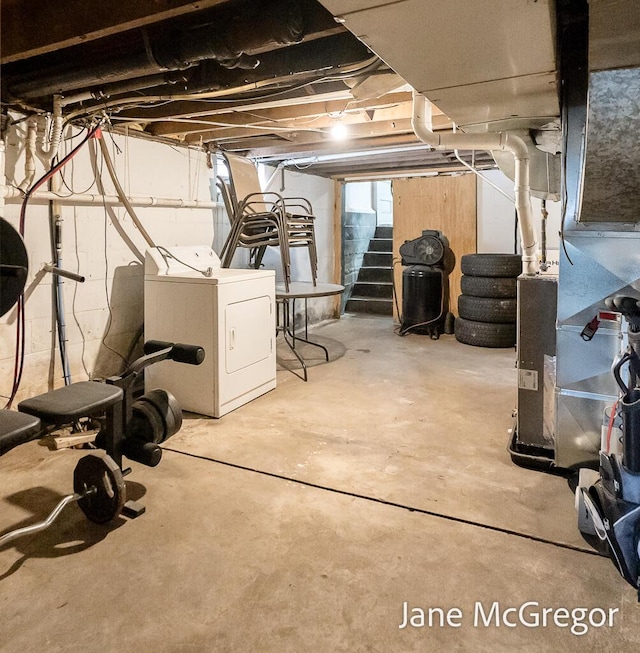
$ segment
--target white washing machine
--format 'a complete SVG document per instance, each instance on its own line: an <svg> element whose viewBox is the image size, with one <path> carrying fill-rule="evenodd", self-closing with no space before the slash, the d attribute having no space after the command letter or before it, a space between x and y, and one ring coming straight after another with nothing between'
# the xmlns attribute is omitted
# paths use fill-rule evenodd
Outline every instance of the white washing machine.
<svg viewBox="0 0 640 653"><path fill-rule="evenodd" d="M144 299L145 340L155 339L202 346L205 350L205 360L199 367L164 361L145 369L146 391L156 388L166 389L175 396L183 410L219 417L276 387L275 337L276 333L275 272L271 270L222 269L217 254L208 247L152 248L146 252Z"/></svg>

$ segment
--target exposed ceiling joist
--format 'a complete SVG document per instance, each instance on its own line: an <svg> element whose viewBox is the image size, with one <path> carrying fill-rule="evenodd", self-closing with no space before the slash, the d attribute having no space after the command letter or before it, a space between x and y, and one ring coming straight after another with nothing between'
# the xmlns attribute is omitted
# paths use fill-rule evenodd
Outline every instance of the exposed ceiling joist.
<svg viewBox="0 0 640 653"><path fill-rule="evenodd" d="M405 80L361 42L317 0L104 0L87 11L84 0L64 0L65 21L60 21L60 4L36 0L2 0L3 35L2 48L2 101L5 106L25 113L52 113L54 96L60 96L64 120L81 127L106 118L114 127L166 142L239 152L255 158L274 161L334 153L373 150L377 152L339 166L340 175L350 166L360 175L366 175L367 165L373 172L459 166L454 160L409 154L403 147L419 145L411 126L412 101ZM340 142L329 138L337 122L347 126L350 138ZM451 122L438 110L433 117L434 129L451 129ZM339 167L324 162L310 171L332 176ZM397 45L421 62L420 68L430 66L400 38ZM354 0L368 7L377 2ZM412 16L404 16L407 25L412 25Z"/></svg>
<svg viewBox="0 0 640 653"><path fill-rule="evenodd" d="M49 0L31 0L24 2L17 0L4 0L1 4L1 15L2 33L0 62L3 64L29 58L116 34L122 31L137 28L223 4L226 0L141 0L126 3L121 0L103 0L89 3L83 0L71 0L63 4Z"/></svg>
<svg viewBox="0 0 640 653"><path fill-rule="evenodd" d="M346 101L322 102L304 105L296 105L261 111L237 111L197 117L173 117L171 121L163 121L147 126L147 131L155 135L180 137L209 130L213 127L217 127L221 138L225 137L225 128L238 127L262 127L268 131L270 127L277 131L284 129L295 130L315 130L330 126L339 120L342 124L349 125L366 122L405 120L411 117L411 107L410 94L394 94L395 97L402 97L403 101L390 102L380 98L374 100L358 102Z"/></svg>

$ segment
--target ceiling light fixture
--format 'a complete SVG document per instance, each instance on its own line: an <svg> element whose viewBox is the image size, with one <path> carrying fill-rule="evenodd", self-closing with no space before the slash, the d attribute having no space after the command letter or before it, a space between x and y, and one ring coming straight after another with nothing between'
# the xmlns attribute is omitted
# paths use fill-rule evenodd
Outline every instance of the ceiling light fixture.
<svg viewBox="0 0 640 653"><path fill-rule="evenodd" d="M338 140L338 141L347 139L348 135L348 131L347 127L344 123L340 122L336 122L332 124L329 130L330 137L334 140Z"/></svg>

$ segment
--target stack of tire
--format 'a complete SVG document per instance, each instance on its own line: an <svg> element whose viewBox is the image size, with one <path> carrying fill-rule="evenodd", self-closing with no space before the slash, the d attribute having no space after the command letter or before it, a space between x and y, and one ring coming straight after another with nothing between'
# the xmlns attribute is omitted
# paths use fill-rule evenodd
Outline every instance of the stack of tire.
<svg viewBox="0 0 640 653"><path fill-rule="evenodd" d="M455 337L461 343L481 347L501 348L512 347L516 344L517 297L517 279L522 269L521 256L509 254L468 254L461 257L461 268L463 275L461 281L462 294L458 298L458 317L455 322Z"/></svg>

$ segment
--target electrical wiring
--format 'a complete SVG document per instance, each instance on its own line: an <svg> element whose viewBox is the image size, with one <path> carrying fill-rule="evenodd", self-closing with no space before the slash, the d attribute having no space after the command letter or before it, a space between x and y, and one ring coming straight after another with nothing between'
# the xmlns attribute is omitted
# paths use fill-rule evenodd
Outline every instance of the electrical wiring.
<svg viewBox="0 0 640 653"><path fill-rule="evenodd" d="M108 350L112 352L122 360L127 370L128 366L128 361L116 350L108 345L106 342L108 336L113 322L113 314L110 299L108 285L109 264L108 257L108 248L107 244L108 238L108 218L109 218L106 206L104 204L104 257L105 269L104 284L105 296L108 313L108 318L106 327L100 343Z"/></svg>
<svg viewBox="0 0 640 653"><path fill-rule="evenodd" d="M395 281L395 267L401 262L401 258L395 258L392 262L392 291L396 312L396 313L401 324L402 320L401 312L399 308L398 303L397 291ZM394 329L395 334L399 332ZM399 329L402 327L398 327L398 331Z"/></svg>
<svg viewBox="0 0 640 653"><path fill-rule="evenodd" d="M155 248L159 251L165 262L168 266L168 258L172 259L188 268L201 274L205 277L211 277L211 267L205 270L201 270L190 265L179 259L166 248L162 246L158 246Z"/></svg>
<svg viewBox="0 0 640 653"><path fill-rule="evenodd" d="M75 284L72 299L72 315L81 336L82 341L81 358L81 363L84 371L88 379L90 379L91 375L88 370L85 362L86 338L78 317L76 310L76 301L78 286L80 284ZM80 260L78 246L77 210L74 206L74 216L73 220L74 228L74 246L76 261L76 271L80 271Z"/></svg>
<svg viewBox="0 0 640 653"><path fill-rule="evenodd" d="M454 154L456 158L461 164L467 168L482 180L493 188L511 202L515 204L515 198L507 193L496 184L491 181L481 174L481 171L476 168L475 165L471 165L466 162L460 157L458 149L454 149ZM473 152L474 159L475 157L475 149Z"/></svg>
<svg viewBox="0 0 640 653"><path fill-rule="evenodd" d="M81 191L74 190L67 182L62 169L59 172L60 179L62 183L69 192L71 194L87 194L95 185L96 183L95 176L92 180L90 185L85 189ZM74 167L76 162L72 160L70 163L71 166L70 175L72 179L74 176L75 169ZM80 134L72 134L63 140L66 141L70 141L72 145L73 138ZM55 192L56 195L62 198L66 197L69 195Z"/></svg>
<svg viewBox="0 0 640 653"><path fill-rule="evenodd" d="M238 128L258 130L263 131L267 129L274 132L280 131L285 132L289 132L293 129L321 133L323 130L319 128L305 128L303 123L296 123L296 127L280 127L268 124L262 125L241 124L229 122L193 119L189 118L166 117L155 119L146 120L143 118L123 118L116 116L112 116L112 120L120 120L128 122L144 121L149 123L158 122L165 122L169 120L173 123L198 125L214 127L231 128ZM317 117L312 120L317 120Z"/></svg>
<svg viewBox="0 0 640 653"><path fill-rule="evenodd" d="M107 206L106 209L114 227L122 239L138 260L142 263L144 262L144 255L128 235L115 212L112 206ZM97 161L98 151L96 147L90 144L90 158L92 167L96 181L98 193L104 198L106 192L103 181L103 177L104 157L101 157L99 169ZM103 207L105 206L103 199Z"/></svg>
<svg viewBox="0 0 640 653"><path fill-rule="evenodd" d="M152 102L164 102L168 103L179 100L190 101L205 100L211 102L225 103L234 102L242 103L247 101L247 93L274 85L273 80L265 80L261 82L256 82L232 89L225 89L201 93L146 96L147 102L141 102L141 96L119 98L102 102L92 107L85 107L72 112L67 117L68 122L84 117L90 116L114 108L145 106ZM256 100L270 98L302 89L310 85L327 81L340 81L361 74L374 65L379 65L379 58L375 56L367 60L364 65L361 63L345 68L343 73L339 75L329 75L325 73L305 82L288 86L284 89L277 91L259 95L251 95L249 99ZM239 97L234 97L235 93Z"/></svg>
<svg viewBox="0 0 640 653"><path fill-rule="evenodd" d="M562 205L562 211L560 221L560 232L559 234L562 248L568 262L573 266L573 262L570 257L567 250L565 236L565 224L567 216L566 212L567 210L568 193L566 185L567 173L567 157L568 135L568 131L565 127L563 136L562 171L562 178L564 181L562 185L563 200Z"/></svg>
<svg viewBox="0 0 640 653"><path fill-rule="evenodd" d="M134 223L147 243L151 247L155 247L155 243L142 224L125 193L119 181L105 141L101 138L100 145L103 158L115 189L118 196Z"/></svg>
<svg viewBox="0 0 640 653"><path fill-rule="evenodd" d="M21 381L24 368L25 350L25 315L24 296L20 296L17 304L16 335L16 344L14 362L13 384L5 408L10 408L17 394ZM38 180L26 192L20 209L19 232L23 238L25 233L26 211L29 200L34 192L50 179L72 159L88 140L96 136L99 132L101 123L99 123L89 130L82 141Z"/></svg>

